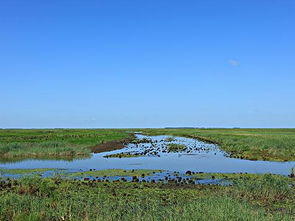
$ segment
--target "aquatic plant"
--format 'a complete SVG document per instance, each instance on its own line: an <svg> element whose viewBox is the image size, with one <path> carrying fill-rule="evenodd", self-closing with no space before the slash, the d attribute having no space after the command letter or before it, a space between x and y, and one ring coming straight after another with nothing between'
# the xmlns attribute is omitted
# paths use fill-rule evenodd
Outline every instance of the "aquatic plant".
<svg viewBox="0 0 295 221"><path fill-rule="evenodd" d="M187 146L186 148L186 145L180 144L171 143L167 145L167 148L169 152L178 152L186 150Z"/></svg>
<svg viewBox="0 0 295 221"><path fill-rule="evenodd" d="M146 143L150 143L153 141L151 139L147 138L144 138L140 139L135 139L130 142L131 143L135 144Z"/></svg>
<svg viewBox="0 0 295 221"><path fill-rule="evenodd" d="M168 137L163 141L167 142L171 142L175 140L176 139L172 137Z"/></svg>
<svg viewBox="0 0 295 221"><path fill-rule="evenodd" d="M162 172L162 170L153 170L143 169L133 170L113 169L107 169L105 170L96 170L77 172L73 172L63 173L64 177L90 177L88 176L95 177L102 177L107 178L105 177L120 176L126 176L124 177L130 176L134 176L138 177L144 174L147 176L152 175L150 174Z"/></svg>

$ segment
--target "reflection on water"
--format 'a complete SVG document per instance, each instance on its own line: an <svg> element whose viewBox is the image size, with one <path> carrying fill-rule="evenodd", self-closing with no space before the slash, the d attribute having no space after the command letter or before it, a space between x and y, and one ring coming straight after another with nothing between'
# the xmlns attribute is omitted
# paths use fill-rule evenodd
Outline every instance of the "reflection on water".
<svg viewBox="0 0 295 221"><path fill-rule="evenodd" d="M147 143L134 143L128 144L125 148L108 152L93 154L91 158L83 159L26 159L17 159L13 162L0 160L0 167L5 168L61 168L73 170L106 169L160 169L170 171L175 171L184 172L188 170L199 172L209 172L232 173L244 172L251 173L269 173L289 175L291 168L295 166L295 162L281 162L259 161L254 161L232 158L228 157L226 153L220 150L218 146L213 144L208 144L191 138L173 137L175 139L168 139L170 136L146 136L138 134L135 136L139 139L151 140ZM119 153L127 153L141 155L133 158L106 158L103 156ZM177 144L182 144L187 147L184 151L178 152L169 152L167 145L172 143Z"/></svg>

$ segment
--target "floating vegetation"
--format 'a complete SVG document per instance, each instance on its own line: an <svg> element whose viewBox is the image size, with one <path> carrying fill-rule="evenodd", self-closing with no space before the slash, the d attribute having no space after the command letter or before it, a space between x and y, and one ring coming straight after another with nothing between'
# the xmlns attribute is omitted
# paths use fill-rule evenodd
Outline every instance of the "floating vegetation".
<svg viewBox="0 0 295 221"><path fill-rule="evenodd" d="M175 138L173 137L168 137L163 140L166 142L171 142L175 141Z"/></svg>
<svg viewBox="0 0 295 221"><path fill-rule="evenodd" d="M172 143L170 144L168 144L167 147L168 151L171 152L178 152L185 151L187 149L186 145L182 144L178 144Z"/></svg>
<svg viewBox="0 0 295 221"><path fill-rule="evenodd" d="M73 177L90 177L88 176L95 177L101 177L124 176L148 176L157 173L162 172L162 170L151 170L145 169L131 170L115 169L99 170L91 169L88 171L87 171L67 173L66 176Z"/></svg>
<svg viewBox="0 0 295 221"><path fill-rule="evenodd" d="M140 139L135 139L129 143L135 144L148 143L152 143L152 139L147 138L144 138Z"/></svg>

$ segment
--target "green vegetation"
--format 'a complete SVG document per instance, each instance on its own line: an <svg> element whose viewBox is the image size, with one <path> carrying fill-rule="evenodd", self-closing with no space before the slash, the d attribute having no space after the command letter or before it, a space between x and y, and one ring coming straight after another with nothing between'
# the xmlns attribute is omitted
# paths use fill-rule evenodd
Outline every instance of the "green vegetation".
<svg viewBox="0 0 295 221"><path fill-rule="evenodd" d="M126 153L119 153L106 155L103 157L108 158L127 158L134 157L138 157L142 156L141 154L137 154L125 152Z"/></svg>
<svg viewBox="0 0 295 221"><path fill-rule="evenodd" d="M89 176L96 177L101 177L108 176L106 177L117 176L142 176L144 173L144 176L148 176L154 173L163 172L160 170L150 170L144 169L132 170L114 169L108 169L106 170L94 170L82 172L79 172L69 173L68 176L75 177L85 177Z"/></svg>
<svg viewBox="0 0 295 221"><path fill-rule="evenodd" d="M177 152L184 151L187 147L185 145L181 144L177 144L171 143L172 144L168 144L167 147L169 152Z"/></svg>
<svg viewBox="0 0 295 221"><path fill-rule="evenodd" d="M65 180L59 179L25 178L17 180L0 180L0 220L117 220L295 220L295 197L294 179L271 175L261 175L254 178L248 177L234 179L234 186L200 185L186 185L120 182L107 183L103 182L83 181Z"/></svg>
<svg viewBox="0 0 295 221"><path fill-rule="evenodd" d="M131 143L135 144L146 143L151 143L152 141L152 140L147 138L144 138L140 139L135 139L130 142Z"/></svg>
<svg viewBox="0 0 295 221"><path fill-rule="evenodd" d="M164 141L167 142L171 142L175 140L175 138L171 137L166 138Z"/></svg>
<svg viewBox="0 0 295 221"><path fill-rule="evenodd" d="M249 159L254 160L290 161L295 161L295 129L144 129L142 133L149 135L164 135L181 136L199 139L208 142L219 144L222 149L231 154L232 157Z"/></svg>
<svg viewBox="0 0 295 221"><path fill-rule="evenodd" d="M93 177L103 177L120 176L124 177L125 176L135 177L143 176L143 177L151 175L155 173L163 172L160 170L138 169L128 170L118 169L114 169L98 170L92 169L88 171L70 172L69 172L65 169L47 168L25 169L8 169L0 168L0 175L37 175L35 174L41 175L46 172L49 171L53 171L57 173L52 176L56 176L56 175L64 177L79 177L81 178L90 176Z"/></svg>
<svg viewBox="0 0 295 221"><path fill-rule="evenodd" d="M66 155L47 155L49 156L43 155L37 155L31 156L27 155L23 156L17 156L13 157L10 155L9 155L6 157L0 156L0 162L1 164L17 162L22 161L29 158L30 159L47 160L56 160L71 161L79 159L84 159L89 158L89 157L88 153L87 155L76 155L78 156L72 155L74 156Z"/></svg>
<svg viewBox="0 0 295 221"><path fill-rule="evenodd" d="M103 129L91 130L85 129L81 130L77 129L53 129L49 130L0 130L0 154L2 159L23 157L46 157L50 156L59 157L88 156L91 152L91 148L97 145L108 142L108 141L121 140L128 138L128 134L122 130L107 130Z"/></svg>
<svg viewBox="0 0 295 221"><path fill-rule="evenodd" d="M48 168L44 168L28 169L6 169L0 168L0 174L28 174L43 173L47 171L55 171L60 169Z"/></svg>
<svg viewBox="0 0 295 221"><path fill-rule="evenodd" d="M66 157L70 159L77 156L82 157L88 156L96 145L95 152L103 151L121 148L122 144L119 142L103 146L97 146L111 141L117 141L127 139L129 135L126 130L110 129L98 129L94 130L86 129L54 129L50 130L0 130L0 147L1 163L8 159L15 159L29 157L33 158L50 157ZM219 144L222 149L231 154L232 157L256 160L293 161L295 161L295 129L142 129L143 133L150 135L163 135L182 136L196 138L208 142ZM134 140L133 143L149 142L148 138L147 140Z"/></svg>
<svg viewBox="0 0 295 221"><path fill-rule="evenodd" d="M0 168L0 174L26 175L19 179L10 179L0 178L0 220L166 220L295 220L295 182L294 168L290 172L290 178L276 175L199 173L187 172L196 179L228 179L233 185L224 186L212 185L197 185L177 183L169 180L167 184L140 182L136 178L134 182L114 181L91 181L87 178L83 182L71 178L102 177L119 176L142 177L151 175L162 170L125 170L119 169L82 171L71 173L61 170L49 168L33 169L10 169ZM87 157L92 152L99 152L122 148L126 144L122 141L131 138L126 130L77 130L55 129L53 130L0 130L0 162L5 162L9 159L16 161L27 157L45 159L53 158L70 159L78 157ZM150 135L166 135L196 138L207 142L219 144L221 148L229 153L234 157L251 159L285 161L290 160L295 160L295 129L143 129L143 133ZM168 151L175 152L186 150L186 145L168 143ZM120 153L105 156L109 157L128 157L141 156L131 153ZM53 170L52 178L42 178L37 176ZM151 142L147 139L132 141L136 144L144 142ZM165 142L172 142L173 138L167 138Z"/></svg>
<svg viewBox="0 0 295 221"><path fill-rule="evenodd" d="M236 181L242 179L258 179L263 175L259 174L241 173L204 173L201 172L197 173L193 173L189 175L198 179L223 179L232 180ZM281 175L271 175L274 177L281 177Z"/></svg>

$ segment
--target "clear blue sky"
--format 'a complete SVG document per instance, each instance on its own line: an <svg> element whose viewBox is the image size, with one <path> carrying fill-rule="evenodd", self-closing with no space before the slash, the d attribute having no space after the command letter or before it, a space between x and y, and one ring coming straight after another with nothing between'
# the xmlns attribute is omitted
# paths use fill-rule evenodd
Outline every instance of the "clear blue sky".
<svg viewBox="0 0 295 221"><path fill-rule="evenodd" d="M34 0L0 0L0 128L15 127L151 127L180 126L229 127L295 127L295 0L131 0L50 0L46 1Z"/></svg>

